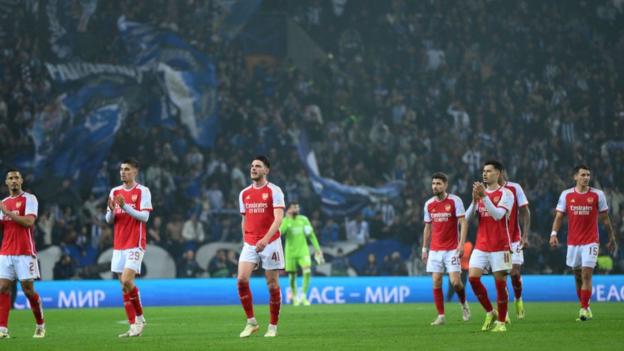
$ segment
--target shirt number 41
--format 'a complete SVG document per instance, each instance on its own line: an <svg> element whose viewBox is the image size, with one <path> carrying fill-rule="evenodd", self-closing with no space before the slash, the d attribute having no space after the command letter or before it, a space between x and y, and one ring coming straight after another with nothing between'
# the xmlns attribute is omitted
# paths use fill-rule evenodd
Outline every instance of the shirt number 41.
<svg viewBox="0 0 624 351"><path fill-rule="evenodd" d="M278 252L273 252L272 257L271 255L271 260L273 260L275 262L280 262L280 256Z"/></svg>

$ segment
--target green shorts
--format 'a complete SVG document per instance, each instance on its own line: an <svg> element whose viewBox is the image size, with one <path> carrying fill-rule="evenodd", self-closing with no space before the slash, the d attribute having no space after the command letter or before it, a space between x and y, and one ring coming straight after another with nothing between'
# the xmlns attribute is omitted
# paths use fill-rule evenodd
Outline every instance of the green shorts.
<svg viewBox="0 0 624 351"><path fill-rule="evenodd" d="M297 265L301 267L310 267L311 265L311 259L309 255L305 255L307 256L298 256L286 257L285 260L285 271L288 272L296 272L297 268Z"/></svg>

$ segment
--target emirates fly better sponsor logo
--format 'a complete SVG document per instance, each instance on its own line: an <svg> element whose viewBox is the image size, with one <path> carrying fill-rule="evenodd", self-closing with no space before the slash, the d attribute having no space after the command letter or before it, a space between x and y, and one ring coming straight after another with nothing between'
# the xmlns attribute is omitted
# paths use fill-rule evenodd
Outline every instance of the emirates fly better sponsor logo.
<svg viewBox="0 0 624 351"><path fill-rule="evenodd" d="M266 203L247 203L246 202L245 207L247 213L265 213L266 209L268 208L268 204Z"/></svg>

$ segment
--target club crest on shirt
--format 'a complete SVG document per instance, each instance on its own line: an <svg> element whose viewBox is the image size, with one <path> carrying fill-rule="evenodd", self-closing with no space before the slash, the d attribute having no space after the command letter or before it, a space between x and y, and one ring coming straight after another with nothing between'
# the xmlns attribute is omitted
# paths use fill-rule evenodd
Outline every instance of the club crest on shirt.
<svg viewBox="0 0 624 351"><path fill-rule="evenodd" d="M16 202L15 204L17 209L21 208L22 204L22 202Z"/></svg>
<svg viewBox="0 0 624 351"><path fill-rule="evenodd" d="M500 196L496 196L493 198L493 202L497 203L500 199Z"/></svg>
<svg viewBox="0 0 624 351"><path fill-rule="evenodd" d="M448 204L445 206L445 210L448 211L452 210L451 209L451 205L449 204Z"/></svg>
<svg viewBox="0 0 624 351"><path fill-rule="evenodd" d="M571 203L575 203L575 199L571 199Z"/></svg>
<svg viewBox="0 0 624 351"><path fill-rule="evenodd" d="M263 193L262 195L262 199L265 200L267 200L269 196L269 194L267 193Z"/></svg>
<svg viewBox="0 0 624 351"><path fill-rule="evenodd" d="M138 197L139 196L135 194L130 198L132 198L132 202L136 202L136 201Z"/></svg>
<svg viewBox="0 0 624 351"><path fill-rule="evenodd" d="M587 203L590 204L592 204L594 201L594 199L590 197L587 199Z"/></svg>
<svg viewBox="0 0 624 351"><path fill-rule="evenodd" d="M245 200L250 200L251 197L248 195L245 197Z"/></svg>

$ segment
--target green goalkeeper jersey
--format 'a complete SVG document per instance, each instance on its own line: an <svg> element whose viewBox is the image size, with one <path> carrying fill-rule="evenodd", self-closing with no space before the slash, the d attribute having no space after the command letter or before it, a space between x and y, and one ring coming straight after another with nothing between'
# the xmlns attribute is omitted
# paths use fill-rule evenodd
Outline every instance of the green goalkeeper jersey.
<svg viewBox="0 0 624 351"><path fill-rule="evenodd" d="M312 226L307 217L302 215L298 215L293 218L287 216L283 218L280 228L280 233L285 239L285 255L291 257L310 256L307 240L308 238L317 252L320 252L320 247Z"/></svg>

